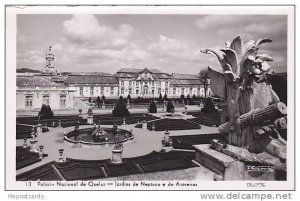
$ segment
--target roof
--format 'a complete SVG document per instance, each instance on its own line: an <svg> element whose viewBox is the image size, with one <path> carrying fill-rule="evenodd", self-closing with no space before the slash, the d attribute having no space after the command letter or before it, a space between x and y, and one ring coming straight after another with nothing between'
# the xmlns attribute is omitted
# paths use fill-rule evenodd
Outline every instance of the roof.
<svg viewBox="0 0 300 201"><path fill-rule="evenodd" d="M111 76L102 76L84 75L78 75L76 76L68 76L68 78L63 82L66 84L118 84L118 83L115 77Z"/></svg>
<svg viewBox="0 0 300 201"><path fill-rule="evenodd" d="M158 69L150 69L146 68L142 69L130 68L121 68L115 75L116 77L120 77L133 78L137 76L140 73L144 71L148 71L154 74L155 78L162 79L172 78L171 77L171 75L164 73Z"/></svg>
<svg viewBox="0 0 300 201"><path fill-rule="evenodd" d="M149 70L151 72L155 74L160 73L164 73L162 72L158 69L151 69L145 68L141 69L133 68L122 68L116 73L139 73L145 70Z"/></svg>
<svg viewBox="0 0 300 201"><path fill-rule="evenodd" d="M197 75L185 74L173 74L172 79L170 83L172 85L200 85L203 83L200 80Z"/></svg>
<svg viewBox="0 0 300 201"><path fill-rule="evenodd" d="M63 87L64 85L53 82L49 79L41 76L17 76L16 81L16 83L17 87L22 88L32 88L39 87L43 88L56 87Z"/></svg>
<svg viewBox="0 0 300 201"><path fill-rule="evenodd" d="M97 76L95 75L100 76L112 76L112 75L108 73L98 72L71 72L70 71L69 76L74 76L78 75L76 76L85 75L90 75Z"/></svg>
<svg viewBox="0 0 300 201"><path fill-rule="evenodd" d="M185 74L173 74L173 79L188 79L199 80L199 77L197 75Z"/></svg>
<svg viewBox="0 0 300 201"><path fill-rule="evenodd" d="M188 79L190 80L184 79L173 79L175 80L171 80L170 84L173 85L200 85L203 83L199 80L194 80Z"/></svg>

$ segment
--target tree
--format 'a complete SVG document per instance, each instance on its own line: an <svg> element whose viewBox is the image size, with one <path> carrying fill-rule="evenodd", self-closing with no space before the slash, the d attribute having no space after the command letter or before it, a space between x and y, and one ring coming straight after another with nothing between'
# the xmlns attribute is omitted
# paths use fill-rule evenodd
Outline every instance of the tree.
<svg viewBox="0 0 300 201"><path fill-rule="evenodd" d="M88 117L89 116L93 116L93 109L91 108L89 108L87 112Z"/></svg>
<svg viewBox="0 0 300 201"><path fill-rule="evenodd" d="M167 101L168 99L166 92L163 98L164 101Z"/></svg>
<svg viewBox="0 0 300 201"><path fill-rule="evenodd" d="M162 103L163 102L163 98L161 92L160 95L158 99L159 103Z"/></svg>
<svg viewBox="0 0 300 201"><path fill-rule="evenodd" d="M91 102L92 104L92 98L90 96L88 100L90 104Z"/></svg>
<svg viewBox="0 0 300 201"><path fill-rule="evenodd" d="M40 111L39 111L38 115L40 119L49 119L53 118L53 111L52 111L50 106L48 105L43 104Z"/></svg>
<svg viewBox="0 0 300 201"><path fill-rule="evenodd" d="M183 104L185 97L185 96L182 94L180 97L181 100Z"/></svg>
<svg viewBox="0 0 300 201"><path fill-rule="evenodd" d="M218 111L215 107L214 103L213 102L212 98L208 97L210 98L207 98L204 106L201 110L202 112L207 113L217 113Z"/></svg>
<svg viewBox="0 0 300 201"><path fill-rule="evenodd" d="M120 97L115 108L114 108L112 112L113 116L118 117L124 117L129 116L129 112L124 101L123 97L121 95Z"/></svg>
<svg viewBox="0 0 300 201"><path fill-rule="evenodd" d="M105 98L104 94L101 98L101 99L104 103L105 100Z"/></svg>
<svg viewBox="0 0 300 201"><path fill-rule="evenodd" d="M131 98L130 94L128 94L127 99L127 100L131 100Z"/></svg>
<svg viewBox="0 0 300 201"><path fill-rule="evenodd" d="M156 104L154 100L152 100L149 107L149 113L157 113L157 108Z"/></svg>
<svg viewBox="0 0 300 201"><path fill-rule="evenodd" d="M97 107L100 107L101 103L101 100L99 96L98 96L96 100L96 103Z"/></svg>
<svg viewBox="0 0 300 201"><path fill-rule="evenodd" d="M174 106L172 102L172 101L168 101L167 108L167 112L172 113L176 110L174 110Z"/></svg>
<svg viewBox="0 0 300 201"><path fill-rule="evenodd" d="M200 81L202 82L204 89L204 94L206 100L207 89L208 91L209 82L210 78L208 68L205 68L201 70L199 74Z"/></svg>

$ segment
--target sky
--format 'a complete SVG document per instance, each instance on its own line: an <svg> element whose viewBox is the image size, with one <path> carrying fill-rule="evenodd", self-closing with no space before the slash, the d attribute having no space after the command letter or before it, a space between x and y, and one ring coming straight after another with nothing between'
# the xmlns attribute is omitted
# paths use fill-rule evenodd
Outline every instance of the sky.
<svg viewBox="0 0 300 201"><path fill-rule="evenodd" d="M18 14L17 19L17 68L27 68L43 70L45 66L45 55L50 45L55 56L54 67L60 72L96 72L115 73L121 68L156 68L167 73L175 73L198 74L201 69L210 66L221 69L215 56L201 53L199 49L210 48L218 50L225 47L225 41L231 41L239 35L245 43L250 40L257 40L261 38L269 38L274 41L262 45L259 53L266 53L273 57L274 61L269 64L277 72L286 72L287 68L287 16L281 15L163 15L118 15L91 15L85 14L81 15L33 14Z"/></svg>

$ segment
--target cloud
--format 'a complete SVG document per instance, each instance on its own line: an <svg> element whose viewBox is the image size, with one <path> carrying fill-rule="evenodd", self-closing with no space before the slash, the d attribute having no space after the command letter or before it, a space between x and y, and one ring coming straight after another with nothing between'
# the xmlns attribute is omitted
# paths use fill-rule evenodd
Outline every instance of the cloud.
<svg viewBox="0 0 300 201"><path fill-rule="evenodd" d="M92 48L108 48L113 47L118 48L124 46L128 44L128 40L134 32L134 28L128 24L122 24L117 28L105 25L100 23L98 19L93 15L73 15L72 19L63 22L64 33L65 33L67 40L68 40L81 46L88 46Z"/></svg>

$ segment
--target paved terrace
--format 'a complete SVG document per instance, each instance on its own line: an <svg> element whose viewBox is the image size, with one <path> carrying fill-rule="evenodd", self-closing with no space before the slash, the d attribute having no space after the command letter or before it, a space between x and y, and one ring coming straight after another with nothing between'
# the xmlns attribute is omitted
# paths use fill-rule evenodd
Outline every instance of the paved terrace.
<svg viewBox="0 0 300 201"><path fill-rule="evenodd" d="M36 138L38 139L37 147L40 145L44 145L44 153L48 153L48 157L46 157L39 162L21 169L17 170L17 174L25 172L39 166L58 159L59 156L58 149L63 148L64 150L64 157L76 159L91 160L98 160L107 159L111 158L112 153L113 145L106 147L104 145L100 146L90 145L82 145L82 147L78 147L68 142L62 141L65 131L69 132L75 129L74 127L62 128L53 128L49 127L49 132L44 133ZM131 130L131 128L135 138L133 141L124 143L123 158L127 158L145 155L152 152L153 150L158 151L162 148L161 141L164 135L164 131L152 131L146 130L139 128L134 128L135 124L130 125L123 125L119 126L120 129ZM213 133L217 132L217 127L210 127L202 126L201 129L186 130L170 131L170 136L185 135L197 135ZM24 140L20 139L22 140L17 140L17 146L22 146ZM80 126L80 129L84 128L93 127L88 125L83 125L85 126ZM113 127L110 125L101 125L104 127Z"/></svg>

